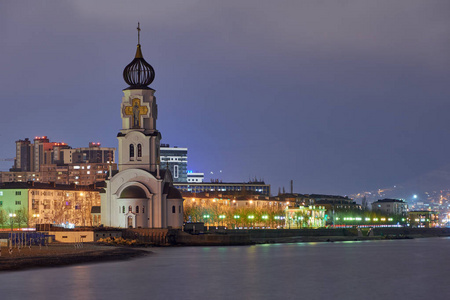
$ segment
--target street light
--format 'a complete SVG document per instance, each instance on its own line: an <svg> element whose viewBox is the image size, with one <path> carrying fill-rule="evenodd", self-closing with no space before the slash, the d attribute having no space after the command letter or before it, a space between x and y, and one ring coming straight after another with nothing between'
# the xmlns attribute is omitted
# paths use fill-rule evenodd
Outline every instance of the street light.
<svg viewBox="0 0 450 300"><path fill-rule="evenodd" d="M210 215L203 215L203 218L205 223L207 227L207 230L209 230L209 228L207 224L209 223L207 223L208 221L208 217L209 219Z"/></svg>
<svg viewBox="0 0 450 300"><path fill-rule="evenodd" d="M251 219L250 224L252 227L253 229L253 222L254 216L253 215L249 215L248 218L250 221Z"/></svg>
<svg viewBox="0 0 450 300"><path fill-rule="evenodd" d="M11 227L11 233L13 230L13 220L14 219L11 219L16 217L16 214L15 213L11 213L9 214Z"/></svg>
<svg viewBox="0 0 450 300"><path fill-rule="evenodd" d="M38 214L33 214L33 215L35 226L36 228L37 221L36 223L36 218L39 218L40 215Z"/></svg>
<svg viewBox="0 0 450 300"><path fill-rule="evenodd" d="M235 223L235 228L236 230L238 219L241 217L239 215L234 215Z"/></svg>
<svg viewBox="0 0 450 300"><path fill-rule="evenodd" d="M219 219L221 219L222 223L222 227L223 225L223 221L226 216L224 215L219 215Z"/></svg>

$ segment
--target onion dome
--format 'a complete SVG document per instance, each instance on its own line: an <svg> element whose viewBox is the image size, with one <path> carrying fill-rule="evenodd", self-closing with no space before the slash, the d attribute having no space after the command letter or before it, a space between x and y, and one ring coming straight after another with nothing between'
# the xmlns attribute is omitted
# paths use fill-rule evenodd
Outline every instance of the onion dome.
<svg viewBox="0 0 450 300"><path fill-rule="evenodd" d="M133 89L144 89L148 87L153 81L155 77L155 72L152 66L144 60L141 50L141 45L138 43L135 57L132 62L125 67L123 73L123 77L126 83Z"/></svg>

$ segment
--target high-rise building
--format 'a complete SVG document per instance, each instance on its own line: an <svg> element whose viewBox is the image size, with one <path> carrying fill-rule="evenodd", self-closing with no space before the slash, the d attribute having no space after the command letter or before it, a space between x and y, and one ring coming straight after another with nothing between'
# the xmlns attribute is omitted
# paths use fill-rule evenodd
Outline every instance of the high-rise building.
<svg viewBox="0 0 450 300"><path fill-rule="evenodd" d="M16 154L15 163L13 169L26 172L32 170L32 166L31 162L32 158L32 153L31 148L32 146L30 140L27 138L23 139L25 140L20 140L16 141Z"/></svg>
<svg viewBox="0 0 450 300"><path fill-rule="evenodd" d="M16 141L16 157L11 171L35 172L39 172L41 165L48 164L54 164L62 163L61 150L71 148L65 143L50 142L46 135L41 137L35 137L33 144L28 138Z"/></svg>
<svg viewBox="0 0 450 300"><path fill-rule="evenodd" d="M188 148L169 147L171 146L168 144L161 144L160 151L160 169L167 169L168 166L173 176L173 182L188 182L187 167L187 156Z"/></svg>
<svg viewBox="0 0 450 300"><path fill-rule="evenodd" d="M72 148L65 143L57 142L51 142L47 136L35 137L33 144L28 138L16 141L16 157L13 168L8 172L0 172L0 182L23 182L27 181L54 182L58 184L67 184L88 185L105 180L110 170L115 171L118 166L114 163L115 157L115 148L101 147L100 143L89 142L89 147L76 148Z"/></svg>

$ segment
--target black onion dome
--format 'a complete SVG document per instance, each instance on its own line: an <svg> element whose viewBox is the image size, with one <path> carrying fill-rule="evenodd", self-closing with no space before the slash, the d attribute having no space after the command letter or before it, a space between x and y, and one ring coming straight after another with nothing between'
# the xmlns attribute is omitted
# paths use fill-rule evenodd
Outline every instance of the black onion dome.
<svg viewBox="0 0 450 300"><path fill-rule="evenodd" d="M142 55L140 43L139 45L138 43L135 57L131 63L126 66L123 72L123 77L126 83L132 88L145 88L152 83L155 77L155 72L152 66L145 61Z"/></svg>

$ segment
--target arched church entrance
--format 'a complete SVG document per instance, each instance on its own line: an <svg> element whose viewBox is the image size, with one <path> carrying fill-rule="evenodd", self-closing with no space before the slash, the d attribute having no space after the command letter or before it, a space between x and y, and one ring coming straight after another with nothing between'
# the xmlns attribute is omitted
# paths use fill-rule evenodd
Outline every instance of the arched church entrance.
<svg viewBox="0 0 450 300"><path fill-rule="evenodd" d="M145 190L146 187L139 183L136 183L136 185L130 185L126 187L120 192L118 200L119 204L126 208L123 212L123 221L122 226L126 228L136 228L141 227L145 228L149 226L150 216L145 207L149 208L149 199Z"/></svg>

